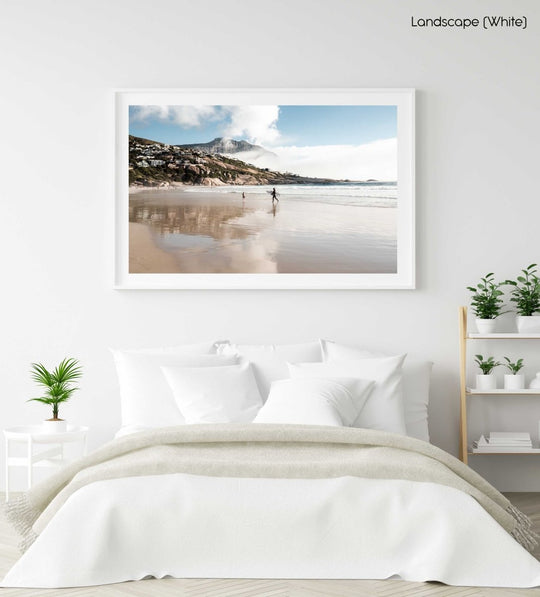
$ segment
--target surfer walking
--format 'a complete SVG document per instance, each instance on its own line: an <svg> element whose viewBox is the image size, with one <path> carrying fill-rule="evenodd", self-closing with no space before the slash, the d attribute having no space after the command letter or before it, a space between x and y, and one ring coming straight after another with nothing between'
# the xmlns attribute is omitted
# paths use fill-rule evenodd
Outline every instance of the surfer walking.
<svg viewBox="0 0 540 597"><path fill-rule="evenodd" d="M277 193L275 188L276 187L272 188L271 195L272 199L272 203L273 205L275 201L279 202L278 194Z"/></svg>

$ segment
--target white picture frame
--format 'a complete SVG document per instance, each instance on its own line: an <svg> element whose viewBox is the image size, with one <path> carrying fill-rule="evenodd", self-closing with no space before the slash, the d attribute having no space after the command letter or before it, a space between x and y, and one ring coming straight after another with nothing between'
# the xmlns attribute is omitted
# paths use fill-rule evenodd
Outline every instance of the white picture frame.
<svg viewBox="0 0 540 597"><path fill-rule="evenodd" d="M188 89L118 90L114 92L115 126L115 260L114 285L116 289L374 289L415 289L415 91L411 89L358 89ZM130 273L129 267L129 106L220 106L275 105L323 106L344 105L397 106L397 269L395 273L159 273Z"/></svg>

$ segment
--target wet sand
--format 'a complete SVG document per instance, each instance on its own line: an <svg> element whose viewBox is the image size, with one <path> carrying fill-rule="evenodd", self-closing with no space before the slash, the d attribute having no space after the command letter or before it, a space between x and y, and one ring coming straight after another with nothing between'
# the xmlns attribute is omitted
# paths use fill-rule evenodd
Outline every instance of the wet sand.
<svg viewBox="0 0 540 597"><path fill-rule="evenodd" d="M396 209L328 204L321 202L306 201L299 197L282 196L281 201L273 206L269 195L265 193L250 193L243 201L240 193L206 191L173 190L140 192L130 197L130 249L129 262L132 273L396 273Z"/></svg>
<svg viewBox="0 0 540 597"><path fill-rule="evenodd" d="M156 246L151 228L147 225L130 222L129 227L129 269L131 273L170 273L176 271L179 266L175 259L174 255L162 250Z"/></svg>

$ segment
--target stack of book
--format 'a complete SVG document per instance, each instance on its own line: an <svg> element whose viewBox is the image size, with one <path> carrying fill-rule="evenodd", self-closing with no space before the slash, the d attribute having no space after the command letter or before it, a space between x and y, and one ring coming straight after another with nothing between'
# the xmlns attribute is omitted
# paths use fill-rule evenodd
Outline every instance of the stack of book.
<svg viewBox="0 0 540 597"><path fill-rule="evenodd" d="M486 438L483 434L477 441L473 442L473 453L504 452L530 452L533 448L531 438L529 432L490 432Z"/></svg>

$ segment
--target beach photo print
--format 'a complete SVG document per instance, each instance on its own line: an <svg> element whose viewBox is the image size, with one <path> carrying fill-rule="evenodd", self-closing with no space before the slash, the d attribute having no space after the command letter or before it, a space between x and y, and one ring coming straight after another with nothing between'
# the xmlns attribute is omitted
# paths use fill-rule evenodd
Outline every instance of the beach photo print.
<svg viewBox="0 0 540 597"><path fill-rule="evenodd" d="M178 90L170 91L120 91L116 93L116 288L414 288L414 92L410 90Z"/></svg>

